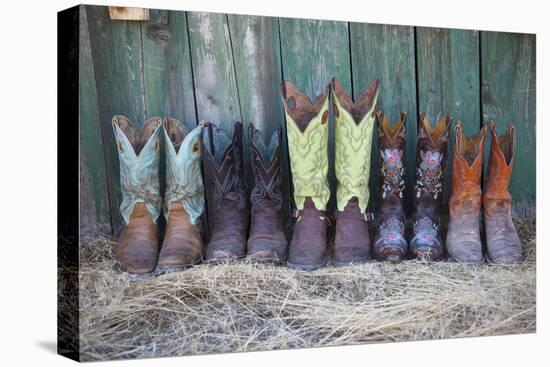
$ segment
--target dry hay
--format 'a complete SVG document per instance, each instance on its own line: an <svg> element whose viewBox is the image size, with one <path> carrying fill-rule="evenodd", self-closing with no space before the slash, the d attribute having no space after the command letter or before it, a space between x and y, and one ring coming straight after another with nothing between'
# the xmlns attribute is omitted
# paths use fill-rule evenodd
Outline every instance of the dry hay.
<svg viewBox="0 0 550 367"><path fill-rule="evenodd" d="M518 265L464 265L446 262L430 263L407 261L397 264L373 262L361 266L339 268L329 267L313 272L300 272L277 266L255 264L243 261L217 266L201 265L182 272L158 276L144 281L131 281L123 274L113 272L115 242L100 239L81 248L80 290L80 347L83 360L156 357L177 355L327 346L361 343L417 340L524 333L534 333L536 326L535 251L535 219L516 221L524 245L526 261Z"/></svg>

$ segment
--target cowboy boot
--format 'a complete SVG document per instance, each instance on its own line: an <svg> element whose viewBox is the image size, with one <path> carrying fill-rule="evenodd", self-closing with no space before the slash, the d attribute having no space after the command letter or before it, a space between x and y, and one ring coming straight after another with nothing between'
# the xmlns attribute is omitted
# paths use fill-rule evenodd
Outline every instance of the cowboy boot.
<svg viewBox="0 0 550 367"><path fill-rule="evenodd" d="M139 132L135 131L130 121L125 116L114 116L112 121L117 147L120 164L120 176L122 196L123 200L120 207L125 226L116 251L117 266L122 270L136 277L143 277L153 273L156 266L159 252L157 220L160 214L162 203L159 181L159 159L161 120L158 116L147 120Z"/></svg>
<svg viewBox="0 0 550 367"><path fill-rule="evenodd" d="M441 260L444 254L439 231L439 219L444 176L445 156L450 126L450 117L446 116L440 120L433 129L424 113L420 114L417 146L416 169L416 181L414 189L413 230L413 237L410 243L410 257L437 261Z"/></svg>
<svg viewBox="0 0 550 367"><path fill-rule="evenodd" d="M276 130L267 146L264 141L259 130L257 130L251 122L248 127L249 138L251 149L251 161L254 180L254 186L250 194L251 206L251 224L247 247L247 256L256 261L277 262L286 261L288 245L284 230L282 214L282 205L283 201L281 189L280 159L279 155L281 140L281 127Z"/></svg>
<svg viewBox="0 0 550 367"><path fill-rule="evenodd" d="M290 246L287 264L292 268L302 270L314 270L322 267L326 262L327 232L327 224L328 220L326 209L330 194L327 178L328 168L328 158L327 151L329 128L329 88L312 103L309 98L299 91L292 82L284 81L281 86L281 92L285 110L289 153L294 190L293 194L295 203L297 209L295 213L296 222Z"/></svg>
<svg viewBox="0 0 550 367"><path fill-rule="evenodd" d="M368 221L373 216L366 213L370 193L368 185L369 181L373 130L375 117L374 111L377 97L379 84L377 80L371 82L367 90L362 93L354 103L337 78L332 78L335 124L335 173L338 181L334 265L339 266L362 263L370 259L371 247L368 228Z"/></svg>
<svg viewBox="0 0 550 367"><path fill-rule="evenodd" d="M487 129L484 125L479 133L470 139L462 133L461 121L458 121L455 128L455 140L452 173L452 192L449 202L449 222L447 232L446 247L449 259L460 262L479 263L483 262L482 246L480 234L481 188L484 143Z"/></svg>
<svg viewBox="0 0 550 367"><path fill-rule="evenodd" d="M514 162L516 139L516 130L510 122L506 133L497 138L495 123L491 122L490 130L492 138L488 171L483 198L484 220L487 245L487 260L496 263L515 263L523 261L522 244L511 217L511 204L512 198L508 188Z"/></svg>
<svg viewBox="0 0 550 367"><path fill-rule="evenodd" d="M204 191L200 165L202 124L189 132L180 121L172 118L166 118L163 122L163 128L166 145L166 186L164 212L166 220L166 228L163 243L160 251L157 269L160 272L178 271L201 261L203 254L203 244L200 232L200 218L204 210Z"/></svg>
<svg viewBox="0 0 550 367"><path fill-rule="evenodd" d="M218 263L233 259L241 258L246 255L246 239L248 228L248 212L245 188L242 156L243 152L242 129L241 123L235 122L232 139L223 129L213 127L212 123L207 125L208 134L203 134L205 141L204 155L206 168L209 172L213 182L214 196L214 211L209 218L213 223L212 234L207 248L206 261L213 263Z"/></svg>
<svg viewBox="0 0 550 367"><path fill-rule="evenodd" d="M404 259L407 253L408 245L405 237L405 227L406 217L404 209L405 169L405 155L406 135L405 131L406 113L401 113L399 118L392 128L387 118L382 112L378 110L377 114L378 122L378 140L380 152L379 164L380 170L379 206L380 210L374 246L374 255L377 260L398 262Z"/></svg>

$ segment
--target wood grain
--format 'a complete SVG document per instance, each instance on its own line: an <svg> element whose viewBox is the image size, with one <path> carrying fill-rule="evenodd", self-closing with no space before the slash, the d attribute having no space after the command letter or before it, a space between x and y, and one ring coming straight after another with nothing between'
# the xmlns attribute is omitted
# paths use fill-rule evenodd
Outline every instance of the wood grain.
<svg viewBox="0 0 550 367"><path fill-rule="evenodd" d="M496 121L497 134L501 134L506 131L508 123L512 122L516 128L516 137L517 141L516 154L510 186L510 191L513 198L513 215L519 217L536 215L536 60L536 36L531 34L518 34L498 32L482 32L481 41L482 59L482 94L483 122Z"/></svg>
<svg viewBox="0 0 550 367"><path fill-rule="evenodd" d="M408 114L406 127L407 135L406 158L407 176L405 197L409 208L412 201L412 190L415 174L415 164L417 125L415 69L414 27L357 23L350 23L350 32L354 97L357 98L363 90L367 88L371 80L376 79L380 80L379 94L377 102L378 109L383 111L394 124L402 111ZM371 193L370 206L371 210L375 210L379 188L379 157L377 128L375 130L373 140L373 147L371 163L370 189Z"/></svg>

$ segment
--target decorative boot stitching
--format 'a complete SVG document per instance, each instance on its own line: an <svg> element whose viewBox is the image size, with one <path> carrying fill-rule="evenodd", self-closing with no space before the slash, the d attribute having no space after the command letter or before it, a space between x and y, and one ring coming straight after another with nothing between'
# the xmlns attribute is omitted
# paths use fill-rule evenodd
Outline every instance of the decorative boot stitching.
<svg viewBox="0 0 550 367"><path fill-rule="evenodd" d="M414 222L413 226L414 230L414 236L411 243L416 243L420 245L424 245L433 246L439 245L439 241L437 237L439 229L438 225L432 221L428 216L421 218Z"/></svg>
<svg viewBox="0 0 550 367"><path fill-rule="evenodd" d="M399 149L385 149L380 151L382 160L381 174L384 179L382 186L382 198L386 198L394 193L400 198L403 198L403 192L405 188L405 181L403 180L404 172L404 166L402 162L403 151Z"/></svg>
<svg viewBox="0 0 550 367"><path fill-rule="evenodd" d="M385 221L380 224L379 229L379 234L381 239L385 242L393 242L398 241L404 237L405 229L405 225L401 220L396 217L390 217Z"/></svg>
<svg viewBox="0 0 550 367"><path fill-rule="evenodd" d="M416 197L419 198L424 193L432 195L434 199L437 199L442 190L442 184L441 180L442 176L441 162L443 161L443 154L439 152L427 150L428 151L421 151L421 157L422 161L417 169L417 180L415 185Z"/></svg>

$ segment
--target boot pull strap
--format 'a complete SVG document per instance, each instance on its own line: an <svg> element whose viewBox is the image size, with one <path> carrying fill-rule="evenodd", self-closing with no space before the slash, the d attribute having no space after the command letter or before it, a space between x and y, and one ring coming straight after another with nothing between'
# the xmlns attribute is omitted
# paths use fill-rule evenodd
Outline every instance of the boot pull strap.
<svg viewBox="0 0 550 367"><path fill-rule="evenodd" d="M200 121L199 124L203 126L207 131L210 148L210 152L213 157L215 154L215 148L213 140L213 128L211 123L206 121ZM204 133L204 128L203 131Z"/></svg>
<svg viewBox="0 0 550 367"><path fill-rule="evenodd" d="M362 221L369 222L374 220L374 214L371 212L367 212L359 214L346 212L344 211L336 211L335 217L338 218L344 218L358 220Z"/></svg>
<svg viewBox="0 0 550 367"><path fill-rule="evenodd" d="M326 220L330 226L331 221L331 217L328 213L327 211L323 210L306 210L294 209L292 213L292 216L298 221L300 221L302 217L317 217L321 219L322 220Z"/></svg>

